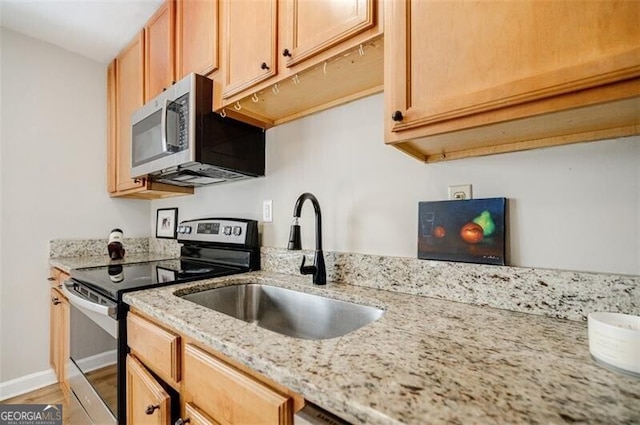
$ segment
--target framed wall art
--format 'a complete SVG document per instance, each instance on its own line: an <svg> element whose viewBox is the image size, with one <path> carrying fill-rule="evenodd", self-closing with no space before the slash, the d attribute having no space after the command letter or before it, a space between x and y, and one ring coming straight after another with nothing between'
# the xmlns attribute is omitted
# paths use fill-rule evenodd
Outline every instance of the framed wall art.
<svg viewBox="0 0 640 425"><path fill-rule="evenodd" d="M167 208L163 209L157 209L156 230L156 238L175 239L177 238L177 232L178 208Z"/></svg>
<svg viewBox="0 0 640 425"><path fill-rule="evenodd" d="M500 265L505 265L505 234L506 198L489 198L481 199L419 202L418 245L418 259L424 259Z"/></svg>

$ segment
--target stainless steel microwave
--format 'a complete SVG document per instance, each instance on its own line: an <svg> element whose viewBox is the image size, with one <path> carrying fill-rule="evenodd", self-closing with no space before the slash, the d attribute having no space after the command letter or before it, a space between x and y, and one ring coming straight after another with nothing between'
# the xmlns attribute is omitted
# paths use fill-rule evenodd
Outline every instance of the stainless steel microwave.
<svg viewBox="0 0 640 425"><path fill-rule="evenodd" d="M265 172L265 135L263 129L212 112L213 81L205 77L192 73L172 86L132 114L131 171L132 178L147 176L156 181L183 186L198 186L262 176Z"/></svg>

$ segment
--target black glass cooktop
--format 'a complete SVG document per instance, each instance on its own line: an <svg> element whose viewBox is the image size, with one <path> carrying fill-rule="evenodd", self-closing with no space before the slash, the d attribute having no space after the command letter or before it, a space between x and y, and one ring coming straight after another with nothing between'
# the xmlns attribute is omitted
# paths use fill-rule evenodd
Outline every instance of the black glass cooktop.
<svg viewBox="0 0 640 425"><path fill-rule="evenodd" d="M107 266L72 270L71 277L110 298L121 301L122 293L156 286L228 275L243 272L241 268L199 261L180 259Z"/></svg>

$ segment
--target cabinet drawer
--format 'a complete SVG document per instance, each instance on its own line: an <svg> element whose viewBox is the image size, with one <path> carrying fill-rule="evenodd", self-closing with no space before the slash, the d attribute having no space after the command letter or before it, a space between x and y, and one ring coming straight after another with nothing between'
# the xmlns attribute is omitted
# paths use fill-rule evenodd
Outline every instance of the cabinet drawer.
<svg viewBox="0 0 640 425"><path fill-rule="evenodd" d="M188 420L190 425L220 425L219 423L212 419L207 415L191 403L186 403L185 408L185 416Z"/></svg>
<svg viewBox="0 0 640 425"><path fill-rule="evenodd" d="M221 424L236 424L287 425L291 424L293 417L293 410L291 398L279 393L234 368L193 345L187 344L185 348L185 354L184 385L191 401L213 419Z"/></svg>
<svg viewBox="0 0 640 425"><path fill-rule="evenodd" d="M180 336L161 327L133 313L129 313L127 317L127 343L131 350L147 366L161 377L170 383L170 381L179 382L181 378L180 373L180 351L181 340Z"/></svg>

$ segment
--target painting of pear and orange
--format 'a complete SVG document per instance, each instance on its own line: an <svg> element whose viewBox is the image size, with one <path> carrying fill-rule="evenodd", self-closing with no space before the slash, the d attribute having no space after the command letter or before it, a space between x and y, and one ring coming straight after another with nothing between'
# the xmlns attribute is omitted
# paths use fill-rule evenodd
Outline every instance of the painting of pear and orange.
<svg viewBox="0 0 640 425"><path fill-rule="evenodd" d="M481 199L419 202L418 245L418 258L423 259L501 265L505 265L505 230L506 198L488 198Z"/></svg>

